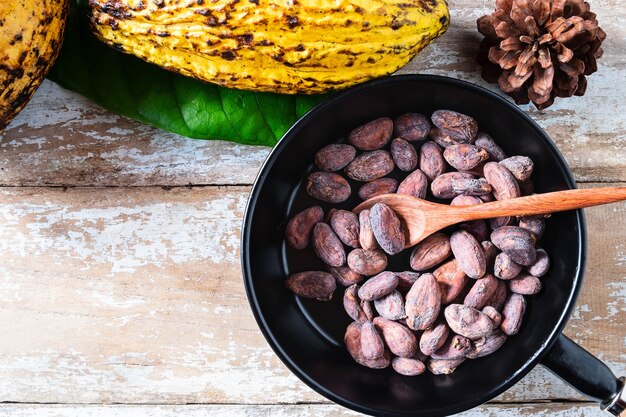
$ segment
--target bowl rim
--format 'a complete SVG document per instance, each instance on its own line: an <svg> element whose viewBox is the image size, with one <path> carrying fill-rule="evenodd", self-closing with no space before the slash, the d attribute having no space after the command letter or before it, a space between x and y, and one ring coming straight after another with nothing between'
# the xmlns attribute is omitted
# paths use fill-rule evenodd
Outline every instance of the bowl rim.
<svg viewBox="0 0 626 417"><path fill-rule="evenodd" d="M565 175L565 179L570 189L577 188L571 169L556 145L544 130L528 115L519 107L502 96L483 87L469 82L445 76L426 74L404 74L373 80L353 87L336 94L318 104L296 121L275 145L262 165L254 181L245 209L242 225L240 253L243 279L247 297L257 324L273 351L293 374L315 391L334 402L355 411L371 415L392 416L404 416L415 415L415 411L393 412L367 407L336 394L320 385L296 364L281 347L271 330L269 325L261 311L253 285L249 249L251 222L257 203L260 191L270 170L283 150L305 126L316 118L319 113L352 95L384 85L408 82L432 82L449 84L454 87L472 90L487 97L510 109L526 120L555 156ZM583 283L587 254L587 230L583 209L576 210L579 235L579 247L577 259L577 271L573 279L573 284L564 309L561 313L555 326L539 348L520 368L495 388L480 398L439 409L436 415L448 415L458 413L481 405L507 390L533 369L549 351L561 334L571 314Z"/></svg>

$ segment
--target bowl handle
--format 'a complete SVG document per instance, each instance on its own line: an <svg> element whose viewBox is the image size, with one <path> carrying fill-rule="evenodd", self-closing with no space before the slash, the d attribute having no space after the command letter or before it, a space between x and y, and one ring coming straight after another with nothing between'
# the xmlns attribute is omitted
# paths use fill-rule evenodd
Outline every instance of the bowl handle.
<svg viewBox="0 0 626 417"><path fill-rule="evenodd" d="M546 356L542 359L542 364L557 376L582 393L600 404L602 409L615 416L626 417L626 393L624 376L618 379L604 363L567 337L561 334Z"/></svg>

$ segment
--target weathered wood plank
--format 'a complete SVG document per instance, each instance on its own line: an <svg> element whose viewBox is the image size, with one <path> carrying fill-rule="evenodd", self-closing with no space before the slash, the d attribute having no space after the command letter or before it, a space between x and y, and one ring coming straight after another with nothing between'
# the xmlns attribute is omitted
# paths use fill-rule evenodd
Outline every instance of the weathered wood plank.
<svg viewBox="0 0 626 417"><path fill-rule="evenodd" d="M331 417L358 416L363 415L332 404L277 405L215 405L153 406L85 406L63 405L9 404L0 406L0 417L159 417L228 417L232 416L243 417L285 417L289 416L308 417ZM515 405L490 404L459 414L458 417L508 417L515 416L556 417L601 417L606 416L597 406L586 403L548 403L544 404Z"/></svg>
<svg viewBox="0 0 626 417"><path fill-rule="evenodd" d="M290 374L268 347L249 310L241 280L239 262L239 230L248 187L152 188L75 188L66 190L46 188L5 188L0 190L0 319L4 330L0 345L0 401L95 403L270 403L319 402L326 401ZM626 226L626 203L594 208L588 211L590 253L587 280L567 333L593 353L600 354L617 374L626 374L623 325L626 314L626 248L623 237ZM497 401L517 401L565 398L575 400L582 398L542 368L536 369Z"/></svg>
<svg viewBox="0 0 626 417"><path fill-rule="evenodd" d="M0 185L71 186L224 184L251 184L267 152L267 148L243 146L229 143L190 140L114 115L47 81L26 108L0 137ZM608 37L605 43L605 55L599 62L599 71L590 77L588 91L584 97L559 101L547 111L536 111L531 105L523 107L556 141L574 171L576 178L582 181L626 181L626 114L621 110L626 92L626 28L626 8L622 7L619 0L593 1L593 6ZM475 28L475 19L493 8L494 1L464 0L451 0L450 5L453 20L450 30L398 73L430 73L455 77L477 83L495 91L497 87L487 85L480 77L480 69L474 59L480 37Z"/></svg>

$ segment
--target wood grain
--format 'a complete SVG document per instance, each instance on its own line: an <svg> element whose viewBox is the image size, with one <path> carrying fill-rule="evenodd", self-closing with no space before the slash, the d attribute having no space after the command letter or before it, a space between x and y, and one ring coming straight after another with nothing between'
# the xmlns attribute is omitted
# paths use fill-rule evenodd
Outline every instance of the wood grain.
<svg viewBox="0 0 626 417"><path fill-rule="evenodd" d="M258 417L286 417L290 416L305 417L339 417L358 416L363 415L335 405L325 404L278 405L197 405L175 406L115 406L45 405L35 405L31 404L17 405L0 405L0 417L182 417L229 417L233 416ZM549 417L607 417L597 406L587 403L547 403L545 404L513 405L485 405L457 415L459 417L499 417L522 416Z"/></svg>
<svg viewBox="0 0 626 417"><path fill-rule="evenodd" d="M223 142L190 140L111 114L82 98L46 81L25 109L0 137L0 185L17 186L118 186L212 184L251 184L262 162L269 152L268 148L245 146ZM593 1L592 6L608 36L598 72L590 76L588 90L584 97L560 100L547 110L539 111L530 106L522 106L549 134L559 146L579 181L626 181L626 114L622 110L626 88L626 25L626 10L618 0ZM476 19L490 10L495 2L491 0L451 0L452 24L449 31L398 73L426 73L444 75L466 80L497 91L495 86L486 84L480 77L480 69L474 59L480 39L475 23Z"/></svg>
<svg viewBox="0 0 626 417"><path fill-rule="evenodd" d="M171 404L192 403L260 404L310 402L328 402L291 375L269 348L250 313L242 284L239 263L239 230L248 187L142 188L5 188L0 190L0 280L0 319L5 337L0 345L0 402L145 403ZM566 333L608 363L616 374L626 374L623 325L626 314L626 246L622 240L626 224L626 203L588 209L590 251L587 280ZM496 400L501 402L555 399L581 400L581 396L539 366L518 384Z"/></svg>

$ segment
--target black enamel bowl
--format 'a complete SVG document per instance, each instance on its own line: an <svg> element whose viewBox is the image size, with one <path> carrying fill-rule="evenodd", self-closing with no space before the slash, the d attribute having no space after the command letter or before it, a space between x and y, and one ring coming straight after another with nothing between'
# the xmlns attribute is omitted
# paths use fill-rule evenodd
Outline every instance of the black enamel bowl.
<svg viewBox="0 0 626 417"><path fill-rule="evenodd" d="M300 252L285 246L284 231L287 220L295 213L320 202L309 197L304 190L305 177L314 170L313 155L325 145L343 141L353 128L380 116L394 117L407 112L430 114L436 109L450 109L473 116L478 122L480 129L494 137L509 155L529 155L536 164L533 177L536 193L575 188L575 182L565 161L547 134L522 111L501 97L475 85L448 78L435 76L409 75L377 80L337 94L308 113L287 132L271 153L260 172L250 196L243 227L242 258L244 280L250 304L261 330L276 353L292 372L317 392L342 405L367 414L394 416L440 416L454 414L486 402L509 388L541 361L577 387L601 402L608 403L620 389L620 383L603 364L561 334L573 307L582 282L586 251L585 223L582 211L559 213L551 217L541 244L552 257L552 268L543 280L544 288L538 295L528 297L528 306L521 331L495 353L487 357L466 361L450 376L435 376L428 373L412 378L395 374L391 369L373 370L359 366L351 358L343 345L343 335L350 320L342 307L343 288L338 288L331 302L320 302L298 298L285 289L284 282L290 274L308 270L325 270L310 247ZM389 270L408 270L408 250L393 259ZM357 184L352 181L353 197L340 207L350 210L358 203L356 195ZM325 211L331 206L321 203Z"/></svg>

